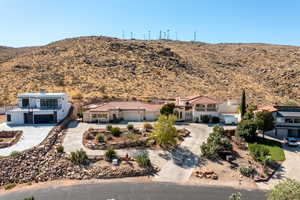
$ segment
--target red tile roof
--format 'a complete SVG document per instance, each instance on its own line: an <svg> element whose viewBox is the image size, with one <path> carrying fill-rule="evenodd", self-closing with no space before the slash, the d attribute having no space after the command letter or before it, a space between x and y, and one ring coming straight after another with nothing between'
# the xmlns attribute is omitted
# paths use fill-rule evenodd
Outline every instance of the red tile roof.
<svg viewBox="0 0 300 200"><path fill-rule="evenodd" d="M256 113L261 111L265 111L274 112L278 110L272 106L264 106L262 107L261 107L254 111L254 113Z"/></svg>
<svg viewBox="0 0 300 200"><path fill-rule="evenodd" d="M161 104L153 104L142 102L134 101L128 102L130 101L121 101L117 102L110 102L100 105L96 108L90 109L91 112L104 112L106 111L119 109L124 110L138 110L155 111L159 111L162 106Z"/></svg>
<svg viewBox="0 0 300 200"><path fill-rule="evenodd" d="M203 104L216 104L220 103L215 100L211 98L203 96L200 96L198 97L188 101L190 104L196 104L194 103Z"/></svg>

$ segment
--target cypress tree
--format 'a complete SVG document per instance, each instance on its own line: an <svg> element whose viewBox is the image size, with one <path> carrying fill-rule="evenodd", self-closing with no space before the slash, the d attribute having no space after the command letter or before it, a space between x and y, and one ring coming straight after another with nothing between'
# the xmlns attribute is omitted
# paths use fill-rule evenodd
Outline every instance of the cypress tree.
<svg viewBox="0 0 300 200"><path fill-rule="evenodd" d="M246 100L245 89L243 89L242 92L241 102L240 107L241 116L243 119L243 117L246 112Z"/></svg>

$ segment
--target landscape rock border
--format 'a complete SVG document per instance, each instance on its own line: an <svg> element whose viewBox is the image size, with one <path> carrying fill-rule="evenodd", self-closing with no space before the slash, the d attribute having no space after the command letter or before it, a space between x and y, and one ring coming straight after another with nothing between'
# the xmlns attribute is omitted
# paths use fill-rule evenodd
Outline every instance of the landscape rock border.
<svg viewBox="0 0 300 200"><path fill-rule="evenodd" d="M23 133L23 131L18 130L16 131L0 131L0 138L10 138L12 139L8 142L1 142L0 140L0 149L3 148L5 148L13 145L17 143L21 137Z"/></svg>

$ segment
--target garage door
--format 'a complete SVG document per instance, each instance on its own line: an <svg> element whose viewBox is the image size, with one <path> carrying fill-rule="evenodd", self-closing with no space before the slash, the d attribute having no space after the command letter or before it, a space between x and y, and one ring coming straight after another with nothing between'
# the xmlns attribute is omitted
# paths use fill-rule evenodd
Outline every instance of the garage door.
<svg viewBox="0 0 300 200"><path fill-rule="evenodd" d="M158 118L159 114L160 113L154 112L147 112L145 113L146 117L146 120L149 121L154 121Z"/></svg>
<svg viewBox="0 0 300 200"><path fill-rule="evenodd" d="M123 111L123 120L128 121L138 121L142 120L140 118L140 114L136 111Z"/></svg>
<svg viewBox="0 0 300 200"><path fill-rule="evenodd" d="M49 114L47 115L34 115L34 120L35 124L48 124L55 123L54 120L54 116L53 114Z"/></svg>

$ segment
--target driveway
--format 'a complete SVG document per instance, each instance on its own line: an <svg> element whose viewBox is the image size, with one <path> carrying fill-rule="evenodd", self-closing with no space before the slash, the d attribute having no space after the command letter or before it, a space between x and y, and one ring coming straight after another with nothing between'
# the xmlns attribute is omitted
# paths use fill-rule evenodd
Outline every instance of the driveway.
<svg viewBox="0 0 300 200"><path fill-rule="evenodd" d="M290 147L286 145L283 146L286 159L282 164L282 165L269 182L265 183L259 183L257 184L260 189L269 189L273 187L276 184L285 178L289 178L294 179L300 182L300 169L299 165L300 161L300 146L296 147Z"/></svg>
<svg viewBox="0 0 300 200"><path fill-rule="evenodd" d="M20 139L17 143L12 146L5 148L1 148L0 151L0 156L7 156L11 154L11 152L16 151L20 152L31 148L40 144L46 137L53 127L53 125L30 125L14 126L10 126L5 123L1 123L3 124L0 124L0 131L5 130L19 130L23 131L23 133Z"/></svg>
<svg viewBox="0 0 300 200"><path fill-rule="evenodd" d="M154 150L142 150L128 149L116 150L118 155L123 155L128 154L132 156L139 151L147 151L149 154L152 163L157 166L162 170L153 178L153 180L163 182L183 182L188 181L189 178L197 164L201 161L200 154L200 146L206 139L211 131L212 127L206 126L208 125L191 123L192 124L177 124L175 128L184 128L188 129L191 133L190 137L185 138L184 142L176 149L172 151ZM105 151L103 150L92 150L85 148L82 143L83 133L90 128L104 128L107 126L104 124L92 124L73 122L70 123L65 137L63 143L64 148L67 153L81 149L85 150L88 155L104 155ZM143 123L133 122L129 122L138 128L143 126ZM116 124L112 126L125 127L128 124Z"/></svg>

